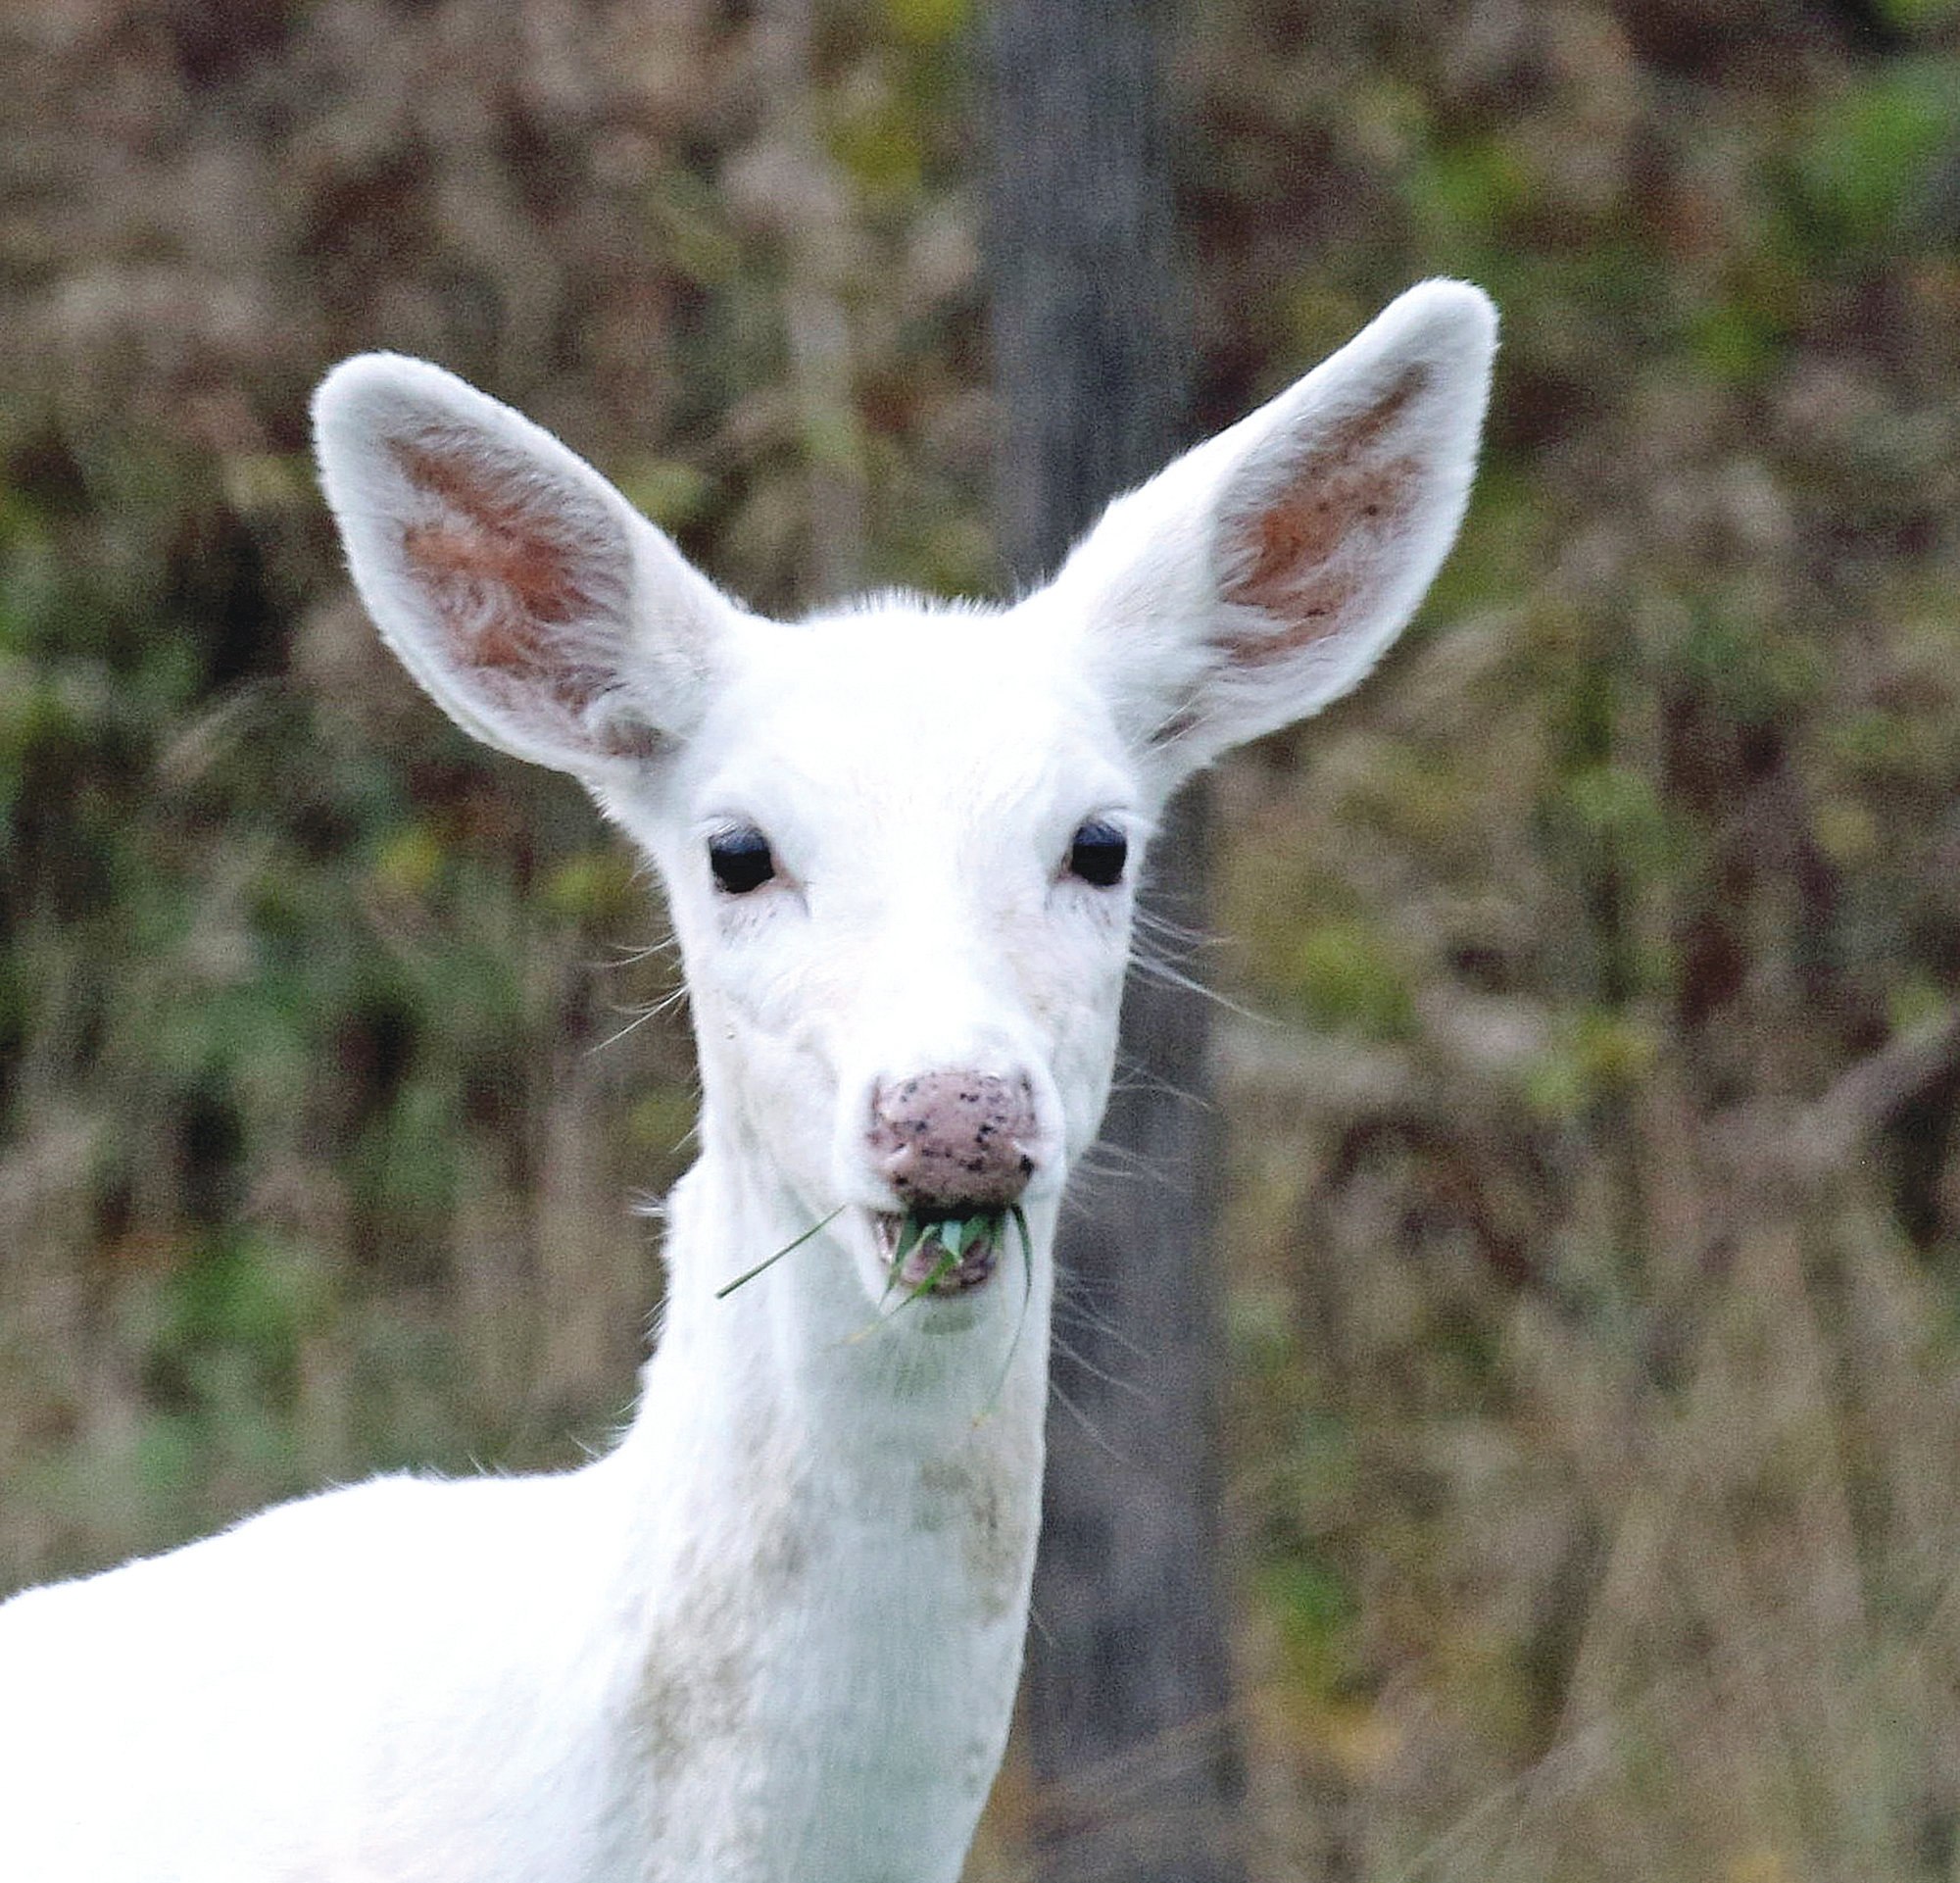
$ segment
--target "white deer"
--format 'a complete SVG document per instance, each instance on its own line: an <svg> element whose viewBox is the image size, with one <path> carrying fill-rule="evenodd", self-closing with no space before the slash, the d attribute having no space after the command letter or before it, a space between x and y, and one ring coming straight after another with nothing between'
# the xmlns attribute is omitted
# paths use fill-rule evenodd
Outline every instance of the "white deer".
<svg viewBox="0 0 1960 1883"><path fill-rule="evenodd" d="M684 960L702 1068L701 1155L670 1202L665 1320L629 1431L610 1454L563 1475L449 1481L394 1476L273 1509L212 1540L0 1607L0 1878L22 1883L953 1883L1002 1756L1020 1663L1037 1532L1054 1221L1067 1171L1095 1136L1110 1077L1138 861L1169 792L1221 750L1312 713L1360 678L1408 618L1451 543L1471 480L1494 342L1494 313L1475 288L1438 280L1410 290L1316 372L1114 504L1048 586L1007 608L946 607L890 595L784 626L727 600L588 466L519 416L429 365L386 355L350 360L325 379L315 407L323 478L364 602L408 669L464 727L500 749L573 774L658 866Z"/></svg>

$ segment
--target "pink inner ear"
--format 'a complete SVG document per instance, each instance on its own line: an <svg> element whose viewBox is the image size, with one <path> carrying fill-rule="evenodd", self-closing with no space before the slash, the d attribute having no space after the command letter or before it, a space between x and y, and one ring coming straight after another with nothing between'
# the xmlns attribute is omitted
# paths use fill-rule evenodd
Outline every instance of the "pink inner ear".
<svg viewBox="0 0 1960 1883"><path fill-rule="evenodd" d="M1236 662L1254 664L1280 659L1340 631L1351 605L1370 579L1373 559L1409 519L1420 496L1420 461L1413 455L1381 456L1382 436L1430 380L1427 367L1413 367L1396 378L1374 403L1328 427L1298 461L1285 486L1265 507L1235 520L1241 541L1226 551L1241 566L1224 586L1225 600L1258 611L1274 622L1273 632L1234 638L1229 651Z"/></svg>
<svg viewBox="0 0 1960 1883"><path fill-rule="evenodd" d="M527 485L523 470L499 465L492 453L436 435L390 445L396 461L428 512L403 528L401 551L405 568L425 599L451 668L492 697L503 712L557 740L599 747L613 756L644 756L656 741L652 729L615 719L594 728L585 718L591 708L618 685L615 649L600 617L625 608L624 549L580 528L570 495Z"/></svg>
<svg viewBox="0 0 1960 1883"><path fill-rule="evenodd" d="M432 597L454 604L464 593L478 594L477 583L499 589L505 603L493 620L454 623L470 640L469 663L502 666L522 663L528 654L520 622L561 626L574 618L583 599L572 573L570 546L553 539L550 519L498 486L466 451L443 451L427 443L397 443L392 452L416 490L441 503L442 515L410 525L403 534L404 554L418 580Z"/></svg>

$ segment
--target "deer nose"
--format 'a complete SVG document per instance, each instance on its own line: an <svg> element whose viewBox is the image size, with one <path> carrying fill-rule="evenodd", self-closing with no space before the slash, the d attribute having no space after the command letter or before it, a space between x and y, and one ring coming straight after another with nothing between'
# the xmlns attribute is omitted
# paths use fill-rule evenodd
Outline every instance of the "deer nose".
<svg viewBox="0 0 1960 1883"><path fill-rule="evenodd" d="M950 1211L1004 1208L1020 1198L1036 1168L1031 1150L1039 1134L1032 1084L1025 1074L1010 1078L948 1068L879 1084L874 1093L869 1142L877 1169L910 1210Z"/></svg>

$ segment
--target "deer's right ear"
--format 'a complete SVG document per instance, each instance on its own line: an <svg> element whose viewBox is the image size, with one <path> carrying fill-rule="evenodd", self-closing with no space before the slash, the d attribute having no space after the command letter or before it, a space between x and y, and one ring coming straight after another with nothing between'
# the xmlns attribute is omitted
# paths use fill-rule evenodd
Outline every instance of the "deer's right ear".
<svg viewBox="0 0 1960 1883"><path fill-rule="evenodd" d="M384 638L416 679L465 730L515 756L600 782L643 762L688 732L699 716L716 643L738 612L599 473L524 418L437 368L396 355L366 355L344 362L325 378L314 400L315 434L323 486L340 528L357 589Z"/></svg>

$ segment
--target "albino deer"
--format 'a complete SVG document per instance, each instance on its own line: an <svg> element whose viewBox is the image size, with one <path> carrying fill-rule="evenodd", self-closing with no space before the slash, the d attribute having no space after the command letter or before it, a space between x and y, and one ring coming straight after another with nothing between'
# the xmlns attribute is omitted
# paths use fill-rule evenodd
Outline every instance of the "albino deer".
<svg viewBox="0 0 1960 1883"><path fill-rule="evenodd" d="M337 368L315 405L322 476L364 602L408 669L466 730L512 754L572 773L659 867L686 966L703 1077L700 1158L671 1199L664 1324L630 1429L612 1453L563 1475L451 1482L395 1476L276 1508L212 1540L94 1578L25 1593L0 1609L0 1874L13 1883L953 1883L1008 1734L1037 1536L1054 1227L1066 1174L1096 1134L1110 1076L1138 861L1170 790L1225 748L1310 714L1361 677L1409 616L1452 541L1471 478L1494 341L1494 314L1477 289L1435 281L1409 291L1318 372L1115 504L1047 587L1006 609L949 608L892 595L782 626L727 600L590 468L525 420L427 364L375 355Z"/></svg>

